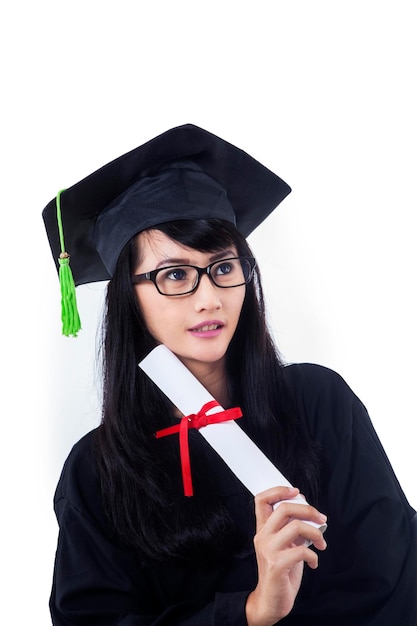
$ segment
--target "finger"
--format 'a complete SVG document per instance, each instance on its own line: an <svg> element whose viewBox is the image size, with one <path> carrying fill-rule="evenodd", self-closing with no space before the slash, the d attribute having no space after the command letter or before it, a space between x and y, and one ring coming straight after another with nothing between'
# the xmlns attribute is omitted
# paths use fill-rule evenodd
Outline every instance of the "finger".
<svg viewBox="0 0 417 626"><path fill-rule="evenodd" d="M268 553L263 560L263 571L274 577L282 575L285 572L289 572L298 564L305 562L310 568L314 569L318 568L319 558L317 553L303 545L297 546L293 545L279 551L279 559L275 553Z"/></svg>
<svg viewBox="0 0 417 626"><path fill-rule="evenodd" d="M317 569L319 561L317 553L310 549L306 547L299 547L294 549L301 552L299 558L303 560L311 569ZM298 557L298 555L295 556Z"/></svg>
<svg viewBox="0 0 417 626"><path fill-rule="evenodd" d="M262 527L266 522L273 512L273 506L283 500L288 500L295 497L299 494L299 489L292 487L287 487L279 486L281 487L276 487L263 491L255 496L255 511L257 527L258 528Z"/></svg>
<svg viewBox="0 0 417 626"><path fill-rule="evenodd" d="M268 520L268 525L271 532L280 530L283 527L291 520L296 519L306 522L310 522L319 526L319 527L326 523L327 517L316 509L316 508L308 504L294 503L288 500L283 500L277 504L273 513Z"/></svg>
<svg viewBox="0 0 417 626"><path fill-rule="evenodd" d="M319 529L301 520L293 519L286 524L280 531L272 534L270 539L269 548L272 552L284 550L289 547L306 546L313 544L318 550L326 550L327 544L322 533Z"/></svg>
<svg viewBox="0 0 417 626"><path fill-rule="evenodd" d="M283 568L290 568L303 560L311 569L315 569L318 567L319 559L317 553L310 549L304 546L297 546L299 547L294 547L287 550L282 553L282 561L279 565Z"/></svg>

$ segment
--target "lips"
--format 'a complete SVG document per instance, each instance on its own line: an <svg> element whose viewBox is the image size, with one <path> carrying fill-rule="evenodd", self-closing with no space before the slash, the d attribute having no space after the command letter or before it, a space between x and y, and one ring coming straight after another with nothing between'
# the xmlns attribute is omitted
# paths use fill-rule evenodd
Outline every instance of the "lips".
<svg viewBox="0 0 417 626"><path fill-rule="evenodd" d="M222 322L218 321L207 321L209 322L204 322L200 325L194 327L190 329L191 332L198 333L200 332L203 333L217 330L223 327L224 325Z"/></svg>
<svg viewBox="0 0 417 626"><path fill-rule="evenodd" d="M203 332L215 330L220 326L217 324L209 324L211 325L206 325L192 329L195 332Z"/></svg>

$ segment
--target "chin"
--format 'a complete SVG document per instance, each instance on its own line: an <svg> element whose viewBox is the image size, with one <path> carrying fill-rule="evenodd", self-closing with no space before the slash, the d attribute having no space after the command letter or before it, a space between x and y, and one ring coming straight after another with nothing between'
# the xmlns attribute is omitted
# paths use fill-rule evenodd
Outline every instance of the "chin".
<svg viewBox="0 0 417 626"><path fill-rule="evenodd" d="M226 351L212 351L203 350L201 354L196 353L192 354L177 354L178 358L186 365L188 363L192 363L204 365L208 365L219 364L223 362L225 358Z"/></svg>

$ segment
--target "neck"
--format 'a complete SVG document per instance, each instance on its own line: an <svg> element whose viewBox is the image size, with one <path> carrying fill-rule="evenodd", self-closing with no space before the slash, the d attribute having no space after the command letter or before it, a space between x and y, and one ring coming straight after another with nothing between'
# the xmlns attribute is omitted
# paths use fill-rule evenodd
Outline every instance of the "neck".
<svg viewBox="0 0 417 626"><path fill-rule="evenodd" d="M184 361L184 364L199 381L208 391L219 404L224 408L228 408L230 403L228 388L227 377L224 360L220 362L207 364L207 363L192 362Z"/></svg>

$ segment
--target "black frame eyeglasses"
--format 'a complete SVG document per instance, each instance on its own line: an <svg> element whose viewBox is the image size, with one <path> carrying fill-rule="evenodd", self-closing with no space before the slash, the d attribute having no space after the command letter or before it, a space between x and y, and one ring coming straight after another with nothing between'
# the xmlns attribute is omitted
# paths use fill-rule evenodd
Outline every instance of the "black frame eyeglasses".
<svg viewBox="0 0 417 626"><path fill-rule="evenodd" d="M248 283L252 280L256 264L255 258L249 257L230 257L212 262L204 268L187 264L167 266L130 277L133 285L146 281L152 281L159 293L166 296L179 296L193 293L198 288L202 276L206 274L214 285L221 288L234 288Z"/></svg>

